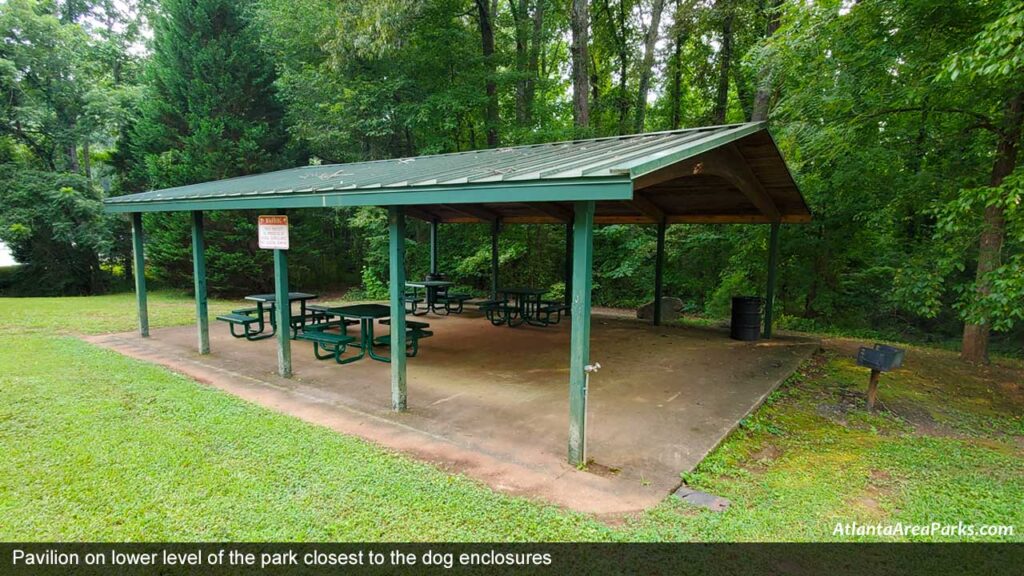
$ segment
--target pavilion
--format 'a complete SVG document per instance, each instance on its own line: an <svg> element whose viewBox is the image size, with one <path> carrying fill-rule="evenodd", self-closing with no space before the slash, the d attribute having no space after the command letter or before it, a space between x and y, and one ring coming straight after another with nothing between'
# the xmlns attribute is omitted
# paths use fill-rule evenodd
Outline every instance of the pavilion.
<svg viewBox="0 0 1024 576"><path fill-rule="evenodd" d="M502 223L566 224L571 260L567 264L567 295L571 299L568 461L574 465L583 463L587 397L585 368L589 365L593 238L595 224L648 224L657 226L654 323L660 320L666 226L676 223L770 224L764 334L770 338L780 224L807 222L812 216L764 123L741 124L345 164L309 166L105 199L106 212L132 214L135 278L141 336L148 336L142 212L191 211L194 274L199 353L210 353L203 229L203 211L236 209L278 211L291 209L354 206L381 206L389 210L390 266L391 350L405 350L404 267L405 217L415 217L431 223L431 270L436 271L437 230L440 223L490 222L492 226L492 285L497 283L497 238ZM289 325L287 250L274 250L274 260L277 325ZM390 364L392 409L406 410L406 356L395 353ZM277 331L278 369L281 376L290 377L292 370L289 330Z"/></svg>

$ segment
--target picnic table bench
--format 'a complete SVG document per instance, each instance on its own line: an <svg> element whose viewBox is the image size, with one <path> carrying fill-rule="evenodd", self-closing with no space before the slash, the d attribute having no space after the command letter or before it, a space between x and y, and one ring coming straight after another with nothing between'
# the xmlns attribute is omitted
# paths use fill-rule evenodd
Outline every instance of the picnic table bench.
<svg viewBox="0 0 1024 576"><path fill-rule="evenodd" d="M433 332L428 330L430 324L423 322L406 320L406 357L415 357L418 352L418 346L419 340L433 336ZM382 346L390 346L390 342L391 334L376 337L374 344ZM380 324L390 326L391 322L390 318L381 320Z"/></svg>
<svg viewBox="0 0 1024 576"><path fill-rule="evenodd" d="M231 313L217 316L217 320L227 322L232 336L253 341L275 336L277 329L277 320L275 312L276 294L258 294L246 296L246 300L256 302L257 306L235 309ZM307 301L318 297L314 294L292 292L288 294L289 305L297 300L300 304L299 314L290 314L289 325L291 338L295 339L302 328L308 325L321 323L332 318L320 307L307 305ZM241 326L241 333L237 330ZM267 331L268 324L271 329Z"/></svg>
<svg viewBox="0 0 1024 576"><path fill-rule="evenodd" d="M349 345L357 339L344 333L336 333L325 331L332 327L338 327L344 330L347 325L345 321L335 321L316 324L304 327L296 338L313 342L314 356L319 360L333 359L340 364L350 363L361 358L362 356L344 359L340 358Z"/></svg>

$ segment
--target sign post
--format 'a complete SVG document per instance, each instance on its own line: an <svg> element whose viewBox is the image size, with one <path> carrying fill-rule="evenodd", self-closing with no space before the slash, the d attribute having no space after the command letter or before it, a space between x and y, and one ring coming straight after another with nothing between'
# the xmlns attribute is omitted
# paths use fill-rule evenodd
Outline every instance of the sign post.
<svg viewBox="0 0 1024 576"><path fill-rule="evenodd" d="M289 296L287 258L287 252L289 248L288 217L284 215L259 215L258 220L258 237L259 249L274 249L275 297L275 310L277 330L279 374L283 377L290 377L292 373L290 346L291 326L291 306Z"/></svg>

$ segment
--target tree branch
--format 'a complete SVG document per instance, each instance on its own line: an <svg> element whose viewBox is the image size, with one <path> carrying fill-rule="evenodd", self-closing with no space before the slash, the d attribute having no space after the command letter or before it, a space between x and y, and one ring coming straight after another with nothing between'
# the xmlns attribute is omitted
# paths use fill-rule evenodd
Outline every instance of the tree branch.
<svg viewBox="0 0 1024 576"><path fill-rule="evenodd" d="M998 126L989 116L976 112L959 108L913 106L885 109L869 114L859 115L863 118L872 118L882 116L905 113L924 111L967 115L978 120L970 128L972 129L976 127L983 128L999 135L1003 135L1003 129Z"/></svg>

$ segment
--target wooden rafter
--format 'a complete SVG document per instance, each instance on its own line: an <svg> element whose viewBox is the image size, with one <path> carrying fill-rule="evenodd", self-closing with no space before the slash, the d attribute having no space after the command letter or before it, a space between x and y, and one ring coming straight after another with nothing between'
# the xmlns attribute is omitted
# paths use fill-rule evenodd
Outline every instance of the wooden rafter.
<svg viewBox="0 0 1024 576"><path fill-rule="evenodd" d="M664 211L647 197L636 190L633 200L626 202L639 211L652 221L656 223L660 222L666 219L666 215Z"/></svg>
<svg viewBox="0 0 1024 576"><path fill-rule="evenodd" d="M436 220L440 222L443 220L435 214L420 206L404 206L404 211L407 215L429 222Z"/></svg>
<svg viewBox="0 0 1024 576"><path fill-rule="evenodd" d="M524 203L523 205L527 206L534 211L561 222L571 222L573 219L573 211L557 204L551 203L544 203Z"/></svg>
<svg viewBox="0 0 1024 576"><path fill-rule="evenodd" d="M770 222L782 222L782 216L774 202L754 174L735 145L729 144L643 176L634 181L634 190L638 191L651 186L679 178L696 175L711 175L725 179L735 186L758 210Z"/></svg>
<svg viewBox="0 0 1024 576"><path fill-rule="evenodd" d="M493 221L499 219L500 215L491 210L475 204L444 204L442 207L449 210L472 217L478 220L489 221Z"/></svg>

